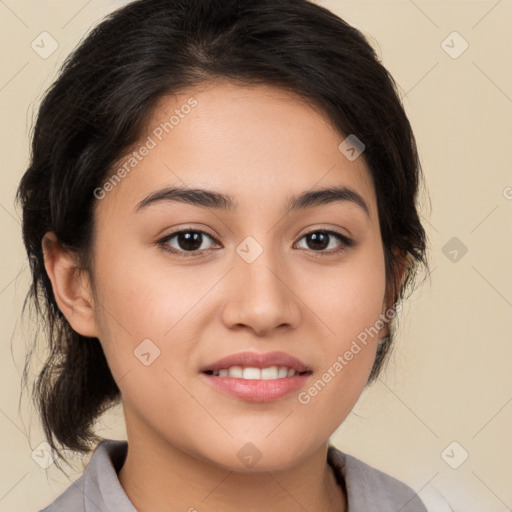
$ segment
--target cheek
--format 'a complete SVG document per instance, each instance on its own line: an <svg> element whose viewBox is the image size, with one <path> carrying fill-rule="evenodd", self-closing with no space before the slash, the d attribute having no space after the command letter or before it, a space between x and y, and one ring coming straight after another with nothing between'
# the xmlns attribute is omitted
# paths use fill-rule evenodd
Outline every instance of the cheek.
<svg viewBox="0 0 512 512"><path fill-rule="evenodd" d="M151 387L156 376L156 385L162 392L168 380L170 387L167 391L171 397L175 383L165 371L169 370L181 381L186 371L183 361L190 361L196 346L191 340L200 338L207 317L215 311L216 304L211 303L212 294L207 294L217 281L219 272L205 265L197 267L167 263L165 255L148 258L148 252L157 250L134 247L122 254L113 255L114 246L105 242L97 269L97 280L101 284L98 294L100 303L98 310L100 339L112 373L122 391L136 398L142 388ZM123 388L128 385L128 375L144 385L128 390ZM149 367L143 367L147 359L153 361Z"/></svg>
<svg viewBox="0 0 512 512"><path fill-rule="evenodd" d="M304 285L305 301L315 313L325 335L321 337L318 347L321 351L322 366L312 387L308 388L300 401L304 405L316 411L320 417L333 407L336 411L335 416L341 419L350 411L362 392L374 362L382 323L381 318L385 289L385 276L384 255L381 247L377 241L372 249L361 253L349 261L333 270L322 269L308 274L308 278Z"/></svg>
<svg viewBox="0 0 512 512"><path fill-rule="evenodd" d="M169 297L176 297L174 290L169 290L151 267L147 263L147 258L134 248L127 247L127 243L113 236L108 239L99 240L98 247L102 248L97 253L95 269L95 276L97 284L96 307L96 315L100 340L115 379L121 377L134 367L138 367L141 361L137 359L137 348L144 342L151 349L151 344L143 340L151 340L158 349L152 348L155 353L162 348L163 334L171 328L179 314L179 308L169 307ZM123 250L116 249L123 246Z"/></svg>
<svg viewBox="0 0 512 512"><path fill-rule="evenodd" d="M190 318L203 309L202 316L212 314L214 306L211 302L223 285L208 297L203 297L225 272L224 265L178 265L166 262L164 255L158 255L156 259L147 257L147 252L154 249L132 247L125 251L115 251L116 246L124 245L111 239L103 242L102 252L97 259L99 263L96 268L97 280L100 284L98 313L101 318L101 338L115 344L121 339L125 348L127 344L134 349L143 339L170 340L174 332L182 332L188 326ZM291 288L300 299L294 298L304 310L304 317L313 315L318 328L325 332L324 340L332 347L329 352L341 350L363 331L375 324L381 311L385 287L384 262L382 248L378 240L366 242L365 247L332 264L316 263L310 260L302 260L293 267L286 278ZM303 328L312 327L309 320Z"/></svg>
<svg viewBox="0 0 512 512"><path fill-rule="evenodd" d="M311 266L306 273L304 268L303 295L307 304L324 324L326 328L326 340L341 349L343 344L357 337L361 332L375 325L382 311L386 284L383 249L376 240L357 253L349 254L343 262L335 267Z"/></svg>
<svg viewBox="0 0 512 512"><path fill-rule="evenodd" d="M135 245L122 252L114 250L114 244L110 241L105 243L98 258L97 272L97 280L101 285L99 291L99 310L107 324L118 331L123 331L135 340L154 337L158 339L162 338L190 308L190 303L197 300L202 289L196 272L184 267L174 267L166 265L163 257L147 257L157 248L148 248Z"/></svg>

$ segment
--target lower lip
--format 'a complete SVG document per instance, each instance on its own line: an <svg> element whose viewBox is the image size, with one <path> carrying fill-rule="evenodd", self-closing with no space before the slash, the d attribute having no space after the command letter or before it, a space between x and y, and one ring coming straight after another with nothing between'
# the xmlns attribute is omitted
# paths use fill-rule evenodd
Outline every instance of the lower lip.
<svg viewBox="0 0 512 512"><path fill-rule="evenodd" d="M254 380L229 377L220 377L202 373L208 382L225 393L247 401L260 402L268 402L277 400L286 396L296 391L302 387L310 374L295 375L295 376L269 380L255 379Z"/></svg>

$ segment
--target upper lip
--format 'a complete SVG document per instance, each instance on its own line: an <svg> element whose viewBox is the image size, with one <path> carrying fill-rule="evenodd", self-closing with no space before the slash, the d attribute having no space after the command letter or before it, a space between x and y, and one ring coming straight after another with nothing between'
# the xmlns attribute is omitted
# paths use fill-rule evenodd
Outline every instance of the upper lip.
<svg viewBox="0 0 512 512"><path fill-rule="evenodd" d="M298 359L284 352L275 351L266 353L248 352L244 352L233 354L206 365L199 369L202 372L214 370L227 369L233 366L251 367L258 368L265 368L274 366L283 367L283 366L294 369L298 372L312 371L307 365Z"/></svg>

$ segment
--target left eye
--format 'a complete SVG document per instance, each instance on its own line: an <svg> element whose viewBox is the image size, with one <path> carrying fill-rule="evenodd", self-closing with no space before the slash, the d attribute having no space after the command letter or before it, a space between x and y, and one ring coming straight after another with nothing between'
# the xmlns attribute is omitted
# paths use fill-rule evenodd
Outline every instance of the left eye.
<svg viewBox="0 0 512 512"><path fill-rule="evenodd" d="M211 248L202 246L206 238L214 242L214 245L220 246L213 237L201 230L189 230L175 231L157 242L160 245L169 252L186 256L195 256ZM308 247L298 247L302 249L308 249L320 254L325 253L326 255L343 251L346 248L352 247L355 243L353 240L338 232L327 230L317 230L303 235L299 241L305 240ZM333 237L338 240L337 249L335 243L333 251Z"/></svg>
<svg viewBox="0 0 512 512"><path fill-rule="evenodd" d="M327 230L318 230L305 234L301 239L301 240L305 239L308 246L315 252L324 252L328 254L342 251L346 248L354 246L354 241L338 232ZM331 242L333 237L338 239L339 242L338 247L333 250L326 251L326 249L333 249Z"/></svg>

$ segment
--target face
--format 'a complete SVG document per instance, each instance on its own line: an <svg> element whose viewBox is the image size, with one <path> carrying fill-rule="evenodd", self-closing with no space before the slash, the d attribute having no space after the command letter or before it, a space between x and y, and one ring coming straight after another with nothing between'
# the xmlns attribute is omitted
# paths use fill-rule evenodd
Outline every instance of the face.
<svg viewBox="0 0 512 512"><path fill-rule="evenodd" d="M379 226L375 191L362 157L350 161L338 147L344 138L333 129L322 114L289 93L270 87L216 83L162 99L131 161L125 157L113 171L126 168L97 194L93 270L95 325L112 373L121 391L128 432L145 437L161 446L172 446L203 460L240 472L245 452L263 455L255 468L262 471L287 467L322 446L350 412L365 386L375 357L378 336L369 337L366 344L361 343L361 333L375 325L386 309L384 256ZM318 194L309 202L292 199L326 188L349 189L353 196ZM191 194L191 189L202 189L224 196L222 201L202 193ZM182 195L160 193L180 186Z"/></svg>

